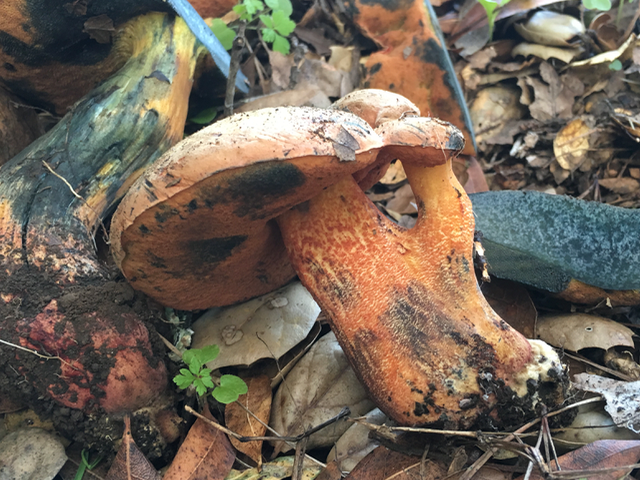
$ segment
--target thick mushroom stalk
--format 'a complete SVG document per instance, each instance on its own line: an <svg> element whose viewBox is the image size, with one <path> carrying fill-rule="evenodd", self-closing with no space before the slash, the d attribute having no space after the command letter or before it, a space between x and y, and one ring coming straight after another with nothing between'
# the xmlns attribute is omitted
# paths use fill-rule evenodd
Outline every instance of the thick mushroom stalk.
<svg viewBox="0 0 640 480"><path fill-rule="evenodd" d="M332 328L355 369L374 400L385 413L400 423L413 425L438 423L450 427L494 427L518 423L542 400L548 407L563 401L563 368L556 353L544 343L527 340L502 320L489 306L479 290L473 268L473 244L474 222L470 201L451 170L451 157L462 149L464 141L460 132L450 127L448 136L442 136L444 122L429 118L409 117L385 123L376 130L385 145L378 158L401 159L416 198L419 213L415 227L409 230L392 223L379 212L350 176L303 205L279 217L278 223L293 265L302 281L327 314Z"/></svg>

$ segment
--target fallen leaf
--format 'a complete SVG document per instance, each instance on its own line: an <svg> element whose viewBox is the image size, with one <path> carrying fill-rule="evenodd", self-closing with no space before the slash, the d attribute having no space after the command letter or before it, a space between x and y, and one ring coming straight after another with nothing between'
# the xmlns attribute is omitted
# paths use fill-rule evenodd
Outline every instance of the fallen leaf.
<svg viewBox="0 0 640 480"><path fill-rule="evenodd" d="M266 426L262 424L246 411L249 410L265 424L269 422L272 398L271 382L269 377L265 375L245 379L248 389L248 393L240 396L237 402L230 403L225 408L225 425L234 432L244 436L263 436L266 431ZM245 454L259 464L261 463L262 441L241 442L231 436L230 441L237 450ZM241 407L238 403L242 404L245 408Z"/></svg>
<svg viewBox="0 0 640 480"><path fill-rule="evenodd" d="M191 428L163 478L163 480L195 480L199 479L222 480L228 475L235 460L235 452L226 434L208 424L202 419L198 418ZM206 408L203 415L211 420L215 421Z"/></svg>
<svg viewBox="0 0 640 480"><path fill-rule="evenodd" d="M161 477L153 466L139 449L132 438L129 416L125 416L124 421L125 427L122 438L122 442L115 459L108 472L105 480L160 480Z"/></svg>
<svg viewBox="0 0 640 480"><path fill-rule="evenodd" d="M208 345L218 345L220 352L216 359L207 363L207 367L213 370L230 365L249 365L262 358L279 358L305 338L313 326L320 312L320 308L305 288L297 281L276 291L241 304L222 309L213 309L206 313L193 324L193 348L202 348Z"/></svg>
<svg viewBox="0 0 640 480"><path fill-rule="evenodd" d="M32 427L18 430L8 434L0 440L0 479L7 480L51 480L56 476L67 460L65 448L56 436L40 428Z"/></svg>
<svg viewBox="0 0 640 480"><path fill-rule="evenodd" d="M422 462L420 458L407 455L389 449L383 446L379 446L364 458L346 478L349 480L438 480L446 477L447 471L443 464L432 461L427 459L422 470L421 466Z"/></svg>
<svg viewBox="0 0 640 480"><path fill-rule="evenodd" d="M640 183L638 180L628 177L621 177L619 178L611 178L603 179L598 181L599 185L607 189L619 194L627 194L635 192L640 190Z"/></svg>
<svg viewBox="0 0 640 480"><path fill-rule="evenodd" d="M580 474L569 478L579 478L583 480L617 480L625 477L633 469L623 469L607 472L589 474L590 470L603 469L635 464L640 458L640 441L600 440L563 455L558 459L565 478L573 471L579 471ZM543 480L543 476L534 471L529 480ZM525 476L521 476L516 480L523 480Z"/></svg>
<svg viewBox="0 0 640 480"><path fill-rule="evenodd" d="M241 471L231 470L224 480L282 480L292 476L294 460L294 456L283 456L264 464L259 468L253 468ZM314 480L320 473L323 469L319 465L310 461L305 461L303 467L301 480Z"/></svg>
<svg viewBox="0 0 640 480"><path fill-rule="evenodd" d="M303 433L306 429L320 424L334 417L346 406L350 407L352 416L362 415L375 406L366 393L348 362L333 333L329 333L320 339L295 366L287 376L274 397L270 424L280 435L291 436ZM308 449L332 445L351 425L347 422L341 419L309 437ZM274 442L275 452L286 451L292 448L282 442Z"/></svg>
<svg viewBox="0 0 640 480"><path fill-rule="evenodd" d="M84 27L83 31L99 43L104 44L111 43L112 37L115 32L115 29L113 21L108 15L104 14L87 19L84 23Z"/></svg>
<svg viewBox="0 0 640 480"><path fill-rule="evenodd" d="M635 362L632 352L627 350L620 352L613 348L611 348L605 352L604 359L604 364L608 367L621 373L627 376L627 380L640 380L640 365Z"/></svg>
<svg viewBox="0 0 640 480"><path fill-rule="evenodd" d="M489 304L498 315L527 338L535 338L535 332L537 316L537 311L527 289L520 284L512 281L495 278L489 283L483 283L481 287L482 292Z"/></svg>
<svg viewBox="0 0 640 480"><path fill-rule="evenodd" d="M554 433L554 440L557 441L558 439L585 445L595 441L608 439L617 440L635 440L640 439L640 435L633 432L626 428L621 428L617 427L609 415L604 412L600 403L598 409L594 409L585 411L579 411L576 417L570 425L562 429L560 432Z"/></svg>
<svg viewBox="0 0 640 480"><path fill-rule="evenodd" d="M526 40L533 43L538 44L561 47L572 47L569 41L585 32L585 28L581 21L572 16L551 11L538 11L533 15L524 23L516 23L514 26L517 32Z"/></svg>
<svg viewBox="0 0 640 480"><path fill-rule="evenodd" d="M485 176L481 166L474 156L470 156L469 165L467 169L468 178L464 185L465 193L476 193L488 191L489 187Z"/></svg>
<svg viewBox="0 0 640 480"><path fill-rule="evenodd" d="M586 373L582 373L574 376L575 387L582 390L600 394L604 396L606 403L605 409L609 414L617 426L627 428L636 433L640 433L640 411L638 408L638 398L640 398L640 381L632 382L620 381Z"/></svg>
<svg viewBox="0 0 640 480"><path fill-rule="evenodd" d="M560 130L554 140L553 144L554 154L559 165L566 170L573 171L577 169L585 160L590 147L589 140L589 135L592 130L582 118L576 118L570 122Z"/></svg>
<svg viewBox="0 0 640 480"><path fill-rule="evenodd" d="M553 67L546 62L540 63L540 74L544 82L533 77L526 77L525 82L534 89L535 95L535 100L530 106L530 113L534 119L544 122L557 118L571 118L574 101L575 97L581 95L584 91L584 86L580 80L573 74L569 73L559 76Z"/></svg>
<svg viewBox="0 0 640 480"><path fill-rule="evenodd" d="M530 55L547 60L551 58L556 58L566 63L568 63L584 51L580 48L565 48L553 47L523 42L514 47L512 51L512 56L515 57L519 55L526 57Z"/></svg>
<svg viewBox="0 0 640 480"><path fill-rule="evenodd" d="M406 184L395 191L394 197L389 200L386 205L386 209L393 211L401 215L404 214L412 214L417 213L416 201L410 184Z"/></svg>
<svg viewBox="0 0 640 480"><path fill-rule="evenodd" d="M327 463L335 462L342 472L351 472L361 460L378 446L378 442L373 439L369 438L369 428L359 423L355 423L340 437L327 456ZM364 415L364 421L371 424L380 425L388 421L386 416L377 408Z"/></svg>
<svg viewBox="0 0 640 480"><path fill-rule="evenodd" d="M538 320L537 331L538 337L553 346L576 352L585 348L599 348L606 350L615 346L623 346L634 347L633 331L626 327L612 320L598 316L580 313L552 315L542 317Z"/></svg>
<svg viewBox="0 0 640 480"><path fill-rule="evenodd" d="M397 160L390 164L385 174L379 181L381 183L387 185L394 185L403 181L407 178L402 165L401 161Z"/></svg>
<svg viewBox="0 0 640 480"><path fill-rule="evenodd" d="M516 122L524 117L526 109L519 101L521 91L518 87L504 86L494 86L483 89L478 93L470 106L470 114L478 143L497 144L513 144L513 134L502 135L504 130L510 130ZM512 133L519 133L517 129Z"/></svg>

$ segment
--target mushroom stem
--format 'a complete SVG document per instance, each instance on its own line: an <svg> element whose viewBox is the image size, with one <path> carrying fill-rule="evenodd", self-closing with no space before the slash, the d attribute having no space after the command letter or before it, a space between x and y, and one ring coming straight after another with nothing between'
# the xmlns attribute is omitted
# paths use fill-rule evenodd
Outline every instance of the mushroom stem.
<svg viewBox="0 0 640 480"><path fill-rule="evenodd" d="M531 343L502 320L489 306L480 292L474 273L472 257L474 222L470 201L451 170L451 157L462 144L460 135L407 145L406 140L396 141L393 136L403 125L422 126L422 133L434 130L441 121L415 118L409 121L389 122L377 130L387 145L380 154L385 158L401 158L418 204L418 221L410 231L391 222L378 211L352 178L346 178L309 202L278 217L278 223L292 263L300 278L326 313L332 328L356 371L374 400L385 413L398 422L411 425L439 423L451 427L492 427L522 418L522 409L529 416L540 399L547 404L562 401L563 388L554 382L563 371L556 353L545 344ZM548 397L541 399L533 391L541 382L553 384ZM517 405L517 413L507 408L495 408L501 403ZM415 129L404 129L415 136Z"/></svg>

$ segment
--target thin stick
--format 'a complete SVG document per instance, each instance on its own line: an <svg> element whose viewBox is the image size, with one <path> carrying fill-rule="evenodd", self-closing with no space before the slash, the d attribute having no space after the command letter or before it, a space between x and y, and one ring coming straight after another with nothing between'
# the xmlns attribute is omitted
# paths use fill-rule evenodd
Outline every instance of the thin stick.
<svg viewBox="0 0 640 480"><path fill-rule="evenodd" d="M311 436L314 433L343 418L349 414L350 410L346 407L338 414L332 418L313 428L308 430L303 433L296 436L243 436L234 432L219 424L208 419L194 410L189 406L185 406L185 410L204 421L215 428L233 437L242 443L260 440L298 442L304 438Z"/></svg>
<svg viewBox="0 0 640 480"><path fill-rule="evenodd" d="M233 107L236 84L236 79L239 69L242 52L245 46L246 41L245 37L246 21L242 20L239 24L238 31L233 41L233 45L232 50L225 99L225 108L224 112L225 116L229 116L233 114Z"/></svg>

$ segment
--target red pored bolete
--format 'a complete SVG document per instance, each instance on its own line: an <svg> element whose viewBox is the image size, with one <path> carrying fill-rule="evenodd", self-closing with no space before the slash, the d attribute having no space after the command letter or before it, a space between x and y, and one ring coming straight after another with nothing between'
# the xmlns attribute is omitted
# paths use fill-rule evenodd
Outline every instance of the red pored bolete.
<svg viewBox="0 0 640 480"><path fill-rule="evenodd" d="M296 273L326 313L330 323L351 362L373 399L387 415L404 424L440 423L450 427L493 426L516 423L533 412L539 401L552 406L563 400L565 376L557 354L544 343L526 340L496 315L481 295L473 271L473 216L469 200L452 173L451 160L464 146L463 136L454 126L436 119L418 117L416 107L392 94L362 91L340 101L332 111L297 108L268 109L228 118L185 140L154 165L129 192L113 218L112 235L115 258L131 282L164 303L181 308L196 308L236 301L286 280L293 273L282 266L281 235ZM419 217L415 228L407 230L387 220L366 197L361 186L370 183L394 158L402 159L418 203ZM366 119L370 126L356 116L343 112L351 110ZM241 263L224 263L234 257Z"/></svg>
<svg viewBox="0 0 640 480"><path fill-rule="evenodd" d="M54 412L58 427L71 436L90 443L89 436L82 437L82 412L70 412L69 406L88 414L130 412L151 403L161 395L167 384L167 372L140 315L150 316L146 305L136 304L134 293L128 285L116 282L109 268L98 257L93 236L121 196L146 166L182 138L196 62L203 50L182 20L162 14L151 14L131 20L117 39L117 47L133 52L125 67L81 100L54 128L0 168L0 337L5 342L0 347L0 388L21 397L27 404L41 411ZM34 349L40 357L15 347Z"/></svg>
<svg viewBox="0 0 640 480"><path fill-rule="evenodd" d="M566 378L557 354L544 342L527 340L502 320L486 302L478 287L473 267L473 244L474 222L470 201L451 170L451 156L462 148L462 137L433 138L440 121L431 118L407 117L397 121L386 122L376 129L385 145L378 157L401 158L418 205L418 219L414 228L407 230L388 220L370 202L356 183L349 176L311 200L301 208L295 208L278 218L280 230L296 272L322 308L353 366L381 410L401 424L438 423L452 427L493 427L516 423L531 415L539 401L553 407L563 401Z"/></svg>

